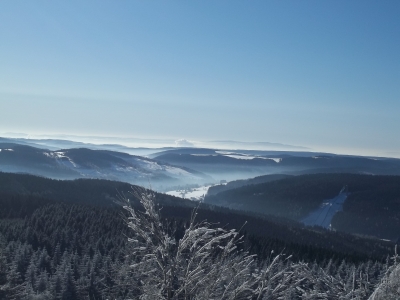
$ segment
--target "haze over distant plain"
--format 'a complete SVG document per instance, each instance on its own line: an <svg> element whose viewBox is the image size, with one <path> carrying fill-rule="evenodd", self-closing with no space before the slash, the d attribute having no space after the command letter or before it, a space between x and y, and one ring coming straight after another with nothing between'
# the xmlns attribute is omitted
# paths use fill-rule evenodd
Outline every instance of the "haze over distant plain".
<svg viewBox="0 0 400 300"><path fill-rule="evenodd" d="M66 134L80 136L126 137L196 141L230 140L248 142L268 142L307 147L311 150L353 154L400 157L400 117L400 1L276 1L256 2L220 1L160 2L109 1L27 2L1 1L0 7L0 133L21 132L34 136Z"/></svg>

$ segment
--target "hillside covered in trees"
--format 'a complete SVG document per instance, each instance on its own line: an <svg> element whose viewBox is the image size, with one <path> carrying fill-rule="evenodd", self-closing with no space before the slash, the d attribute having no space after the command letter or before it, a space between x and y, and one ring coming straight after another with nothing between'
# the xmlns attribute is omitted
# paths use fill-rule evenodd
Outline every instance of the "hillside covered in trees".
<svg viewBox="0 0 400 300"><path fill-rule="evenodd" d="M205 197L205 203L224 206L236 209L255 212L261 214L278 216L300 221L310 213L319 207L323 202L336 196L345 186L348 196L343 206L343 211L338 212L333 218L332 227L337 230L351 233L378 237L384 239L396 240L400 238L399 227L400 229L400 176L395 176L347 174L308 174L282 179L264 183L247 185Z"/></svg>
<svg viewBox="0 0 400 300"><path fill-rule="evenodd" d="M33 299L34 295L40 295L41 299L98 299L109 297L124 299L136 291L131 287L134 271L127 266L127 258L131 250L127 237L132 236L132 232L126 225L126 214L116 202L118 194L128 196L136 209L141 210L138 199L129 194L131 187L124 183L101 180L58 181L29 175L0 173L0 288L0 297L7 299ZM378 282L385 272L386 258L393 253L394 245L387 242L357 237L337 232L330 232L321 228L308 229L295 222L277 218L265 218L217 207L205 205L197 210L197 220L206 220L212 224L218 224L227 230L243 227L244 239L239 248L247 250L252 254L256 254L261 261L270 261L280 253L284 253L285 257L292 256L290 261L303 261L312 270L322 268L333 276L340 276L341 280L347 280L350 287L354 272L368 274L370 284ZM183 235L194 207L192 202L156 193L155 198L161 209L163 223L174 229L174 236L177 240ZM367 292L372 292L372 284Z"/></svg>

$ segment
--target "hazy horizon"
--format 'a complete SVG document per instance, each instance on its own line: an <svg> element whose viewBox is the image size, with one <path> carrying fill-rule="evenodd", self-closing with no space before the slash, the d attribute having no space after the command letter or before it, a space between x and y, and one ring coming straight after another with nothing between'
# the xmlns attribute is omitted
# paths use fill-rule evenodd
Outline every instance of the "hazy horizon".
<svg viewBox="0 0 400 300"><path fill-rule="evenodd" d="M238 140L222 141L164 138L151 137L145 138L123 136L125 137L111 136L95 136L67 134L34 134L6 132L0 132L0 137L8 138L40 140L50 139L70 141L89 144L100 145L112 144L135 148L168 148L179 147L208 148L226 150L254 150L277 151L310 152L318 152L345 155L366 156L377 157L400 158L400 152L383 152L361 149L322 148L313 148L300 145L292 145L263 141L242 141Z"/></svg>
<svg viewBox="0 0 400 300"><path fill-rule="evenodd" d="M249 146L261 142L308 148L309 150L344 154L400 157L400 142L398 138L400 102L400 1L283 1L251 2L231 1L147 2L77 1L65 2L34 1L28 2L4 1L0 3L0 37L2 44L0 53L0 132L20 132L35 135L54 135L91 136L165 140L167 145L182 140L194 145L206 145L211 141L243 141Z"/></svg>

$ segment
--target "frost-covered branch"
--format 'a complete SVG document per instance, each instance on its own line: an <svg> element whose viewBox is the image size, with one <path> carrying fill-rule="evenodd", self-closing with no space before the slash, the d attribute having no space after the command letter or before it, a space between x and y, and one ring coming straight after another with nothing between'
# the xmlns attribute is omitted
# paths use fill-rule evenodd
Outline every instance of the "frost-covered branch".
<svg viewBox="0 0 400 300"><path fill-rule="evenodd" d="M133 237L128 240L132 243L132 260L131 267L136 276L136 289L140 290L140 299L263 299L267 294L277 300L285 294L289 286L294 287L300 286L305 279L298 274L305 271L305 265L299 264L295 265L282 262L279 254L269 265L261 266L255 256L239 249L238 245L242 240L237 231L216 227L205 221L196 223L197 210L193 211L192 216L181 238L177 240L164 226L160 216L160 210L156 209L153 194L147 190L135 191L135 196L139 198L144 210L143 212L139 211L128 205L123 206L129 212L128 225L133 231Z"/></svg>
<svg viewBox="0 0 400 300"><path fill-rule="evenodd" d="M139 199L144 210L133 209L126 200L124 207L129 214L127 224L132 230L132 237L128 239L132 247L128 257L130 261L130 276L125 277L131 281L123 286L134 291L135 297L144 300L183 299L187 300L280 299L318 299L322 300L335 299L366 299L371 292L372 286L368 279L368 274L356 269L346 271L347 277L343 279L339 273L331 274L328 268L311 268L305 263L293 262L282 254L275 256L271 262L261 262L256 257L238 247L243 238L238 231L214 226L206 221L196 222L197 209L195 209L180 238L176 238L175 232L161 218L161 211L155 206L155 196L151 191L142 189L134 192L135 197ZM392 282L391 289L398 289L400 269L392 267L387 279L381 284L381 288L389 286L387 282ZM374 299L391 299L389 298L378 298L378 290Z"/></svg>

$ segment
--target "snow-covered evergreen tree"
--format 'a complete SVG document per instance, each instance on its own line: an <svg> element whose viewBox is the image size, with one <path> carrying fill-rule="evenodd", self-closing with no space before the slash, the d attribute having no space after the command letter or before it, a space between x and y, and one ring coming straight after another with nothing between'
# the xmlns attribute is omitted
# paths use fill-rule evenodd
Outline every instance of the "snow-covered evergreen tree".
<svg viewBox="0 0 400 300"><path fill-rule="evenodd" d="M400 258L397 252L397 246L396 244L395 253L392 259L393 259L393 265L390 267L388 269L385 276L382 278L381 282L369 299L370 300L396 300L400 299Z"/></svg>

